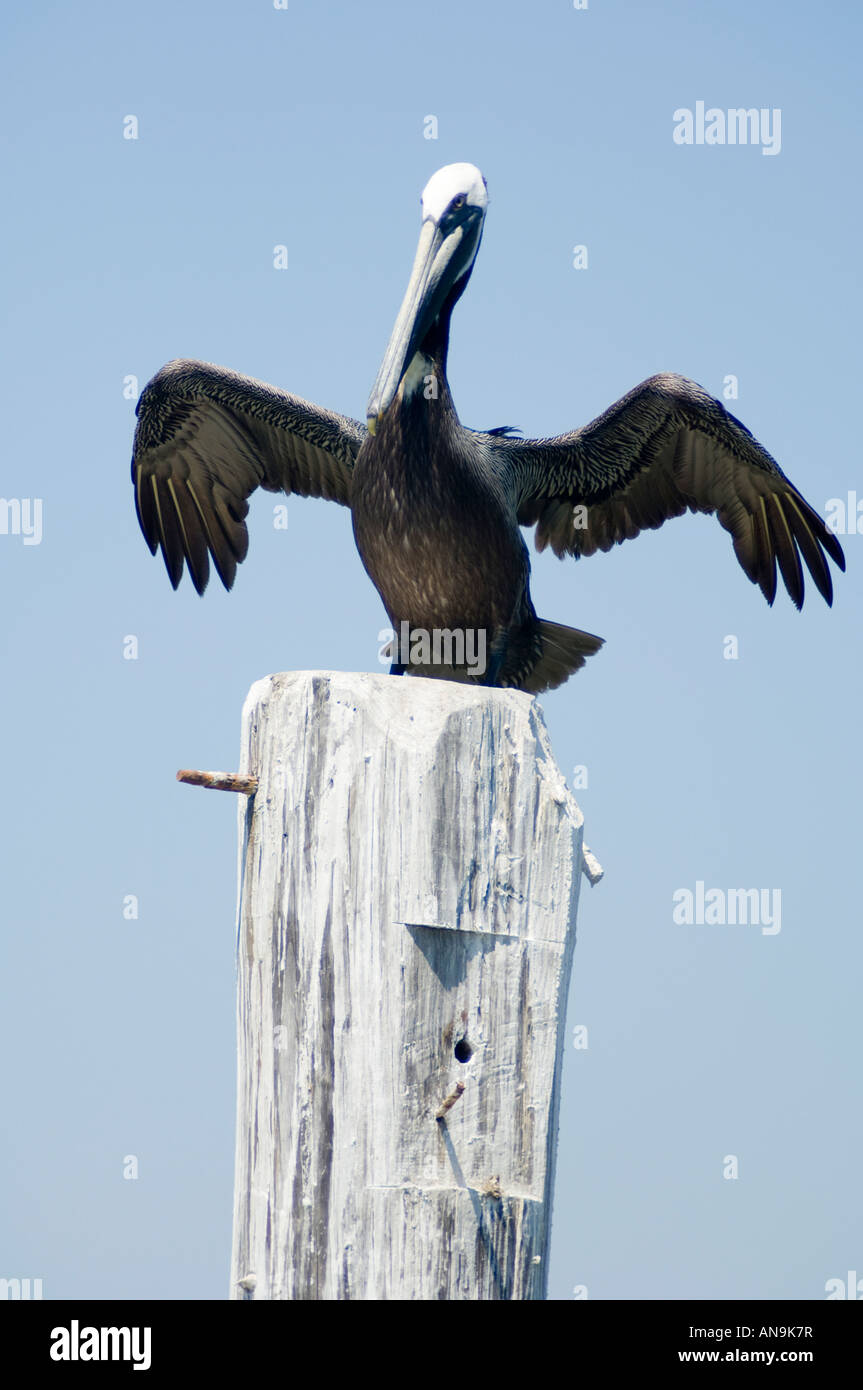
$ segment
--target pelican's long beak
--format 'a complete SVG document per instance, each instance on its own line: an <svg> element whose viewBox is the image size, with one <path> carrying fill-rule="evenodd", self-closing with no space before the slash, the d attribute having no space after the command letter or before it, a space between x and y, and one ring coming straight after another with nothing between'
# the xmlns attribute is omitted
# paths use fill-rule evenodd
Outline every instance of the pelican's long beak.
<svg viewBox="0 0 863 1390"><path fill-rule="evenodd" d="M451 289L472 263L477 247L480 228L462 223L446 234L430 216L423 222L411 276L383 361L371 392L367 409L368 430L373 434L383 415L395 398L404 375L421 343L437 317Z"/></svg>

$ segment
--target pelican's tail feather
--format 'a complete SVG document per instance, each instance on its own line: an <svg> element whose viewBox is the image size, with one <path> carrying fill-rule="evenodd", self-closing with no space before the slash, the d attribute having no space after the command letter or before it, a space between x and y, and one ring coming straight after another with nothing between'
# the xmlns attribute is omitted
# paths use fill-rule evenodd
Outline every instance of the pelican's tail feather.
<svg viewBox="0 0 863 1390"><path fill-rule="evenodd" d="M521 682L521 688L530 693L537 694L559 686L584 665L587 658L595 653L602 647L604 639L580 630L544 620L537 620L541 641L541 652L537 662Z"/></svg>

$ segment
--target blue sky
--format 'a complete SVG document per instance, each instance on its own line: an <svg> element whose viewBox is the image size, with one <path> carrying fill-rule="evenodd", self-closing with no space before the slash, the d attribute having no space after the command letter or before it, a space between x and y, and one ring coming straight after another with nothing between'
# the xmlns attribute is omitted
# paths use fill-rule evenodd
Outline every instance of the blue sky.
<svg viewBox="0 0 863 1390"><path fill-rule="evenodd" d="M383 610L354 550L348 513L329 504L291 499L287 532L272 528L272 495L253 499L250 553L232 592L173 590L137 531L129 472L135 405L123 392L178 355L223 363L360 419L412 265L422 185L439 165L469 159L485 171L491 200L478 266L454 319L449 378L462 421L544 436L587 421L649 374L677 370L718 395L733 374L739 394L730 404L817 509L863 488L859 449L859 17L853 6L774 3L515 3L252 3L52 4L4 7L5 228L2 497L42 500L41 543L0 533L3 610L3 1012L6 1042L0 1199L1 1277L42 1278L46 1297L222 1298L227 1294L234 1142L234 943L236 864L234 799L176 785L177 767L236 767L242 699L264 673L300 669L374 670ZM848 564L829 611L811 585L800 615L781 591L772 611L736 565L729 538L712 518L689 516L581 563L536 556L532 592L540 615L604 635L608 644L575 679L541 700L560 767L587 766L589 785L576 791L605 880L582 896L568 1026L587 1025L589 1048L566 1051L549 1294L601 1298L823 1298L826 1281L863 1266L859 1181L860 1124L860 535L842 536ZM674 923L673 893L700 883L781 891L782 931ZM675 144L673 112L706 106L781 109L781 147ZM288 270L273 269L273 246L288 246ZM588 269L573 270L573 246L588 247ZM138 1180L122 1179L128 1154L138 1157ZM126 116L137 116L138 139L122 138ZM723 659L726 636L738 639L738 660ZM723 1178L726 1155L738 1157L738 1178Z"/></svg>

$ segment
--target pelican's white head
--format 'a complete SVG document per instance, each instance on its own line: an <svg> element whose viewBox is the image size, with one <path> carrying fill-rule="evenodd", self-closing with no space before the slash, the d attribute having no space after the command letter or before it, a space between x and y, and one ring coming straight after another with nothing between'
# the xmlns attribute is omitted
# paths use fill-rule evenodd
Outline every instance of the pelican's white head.
<svg viewBox="0 0 863 1390"><path fill-rule="evenodd" d="M468 163L455 163L443 167L430 178L424 189L421 197L423 220L430 219L439 224L455 201L460 206L464 205L478 209L484 217L488 204L487 186L483 175L475 165Z"/></svg>

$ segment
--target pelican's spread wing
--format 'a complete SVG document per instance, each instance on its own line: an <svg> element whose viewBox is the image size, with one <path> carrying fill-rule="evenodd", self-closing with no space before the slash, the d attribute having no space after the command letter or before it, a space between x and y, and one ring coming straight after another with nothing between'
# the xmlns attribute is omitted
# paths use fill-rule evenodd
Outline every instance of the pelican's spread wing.
<svg viewBox="0 0 863 1390"><path fill-rule="evenodd" d="M675 374L662 374L642 383L587 426L548 440L500 440L494 448L504 456L520 524L537 524L536 543L539 550L550 544L556 554L591 555L689 510L714 513L732 536L736 555L747 576L759 586L770 605L775 598L777 561L788 592L799 609L804 591L801 555L826 603L832 603L832 582L824 552L844 571L844 557L839 541L746 428L699 385Z"/></svg>
<svg viewBox="0 0 863 1390"><path fill-rule="evenodd" d="M209 555L225 587L229 589L248 548L247 499L256 487L333 500L349 506L353 463L366 433L365 427L249 377L199 361L175 361L162 368L143 391L138 403L132 467L137 514L141 528L153 555L160 544L172 586L178 587L186 561L195 589L202 594L209 577Z"/></svg>

